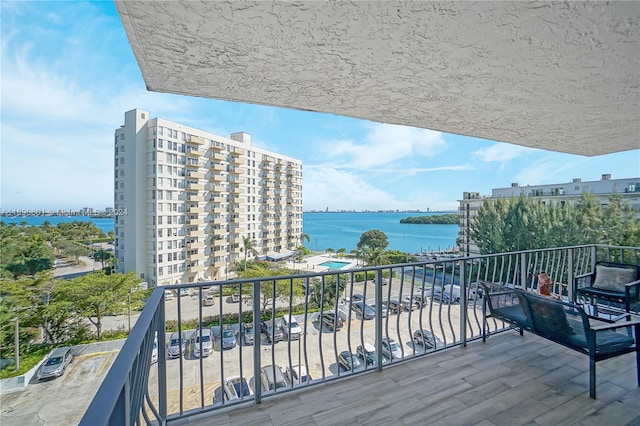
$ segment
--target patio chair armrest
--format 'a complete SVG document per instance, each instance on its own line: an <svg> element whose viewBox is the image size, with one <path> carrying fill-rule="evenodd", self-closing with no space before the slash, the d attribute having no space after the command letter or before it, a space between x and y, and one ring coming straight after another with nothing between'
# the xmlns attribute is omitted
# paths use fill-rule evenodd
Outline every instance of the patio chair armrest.
<svg viewBox="0 0 640 426"><path fill-rule="evenodd" d="M618 317L622 317L618 321L606 324L590 325L589 329L596 332L600 331L616 329L617 328L626 328L632 326L640 325L640 317L629 314L625 314ZM624 320L624 318L628 318L631 320Z"/></svg>

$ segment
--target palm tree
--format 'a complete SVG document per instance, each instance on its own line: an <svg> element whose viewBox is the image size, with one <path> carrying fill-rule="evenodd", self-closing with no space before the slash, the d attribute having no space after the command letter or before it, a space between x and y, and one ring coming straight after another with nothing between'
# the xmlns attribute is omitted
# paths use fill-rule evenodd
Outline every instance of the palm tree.
<svg viewBox="0 0 640 426"><path fill-rule="evenodd" d="M336 253L337 253L339 257L342 257L346 252L346 248L342 248L338 249Z"/></svg>
<svg viewBox="0 0 640 426"><path fill-rule="evenodd" d="M386 264L390 263L384 250L384 249L377 247L379 248L369 249L368 248L364 250L364 258L368 266L377 266Z"/></svg>
<svg viewBox="0 0 640 426"><path fill-rule="evenodd" d="M257 243L255 240L251 239L250 235L249 236L243 237L243 246L240 251L244 251L244 270L246 270L248 253L250 252L256 258L259 254L255 247L256 247Z"/></svg>
<svg viewBox="0 0 640 426"><path fill-rule="evenodd" d="M300 239L301 245L304 245L304 241L310 242L310 237L307 233L303 233L300 235Z"/></svg>
<svg viewBox="0 0 640 426"><path fill-rule="evenodd" d="M334 249L332 248L327 248L326 250L326 254L327 252L330 256L331 258L331 254L335 253L334 252Z"/></svg>

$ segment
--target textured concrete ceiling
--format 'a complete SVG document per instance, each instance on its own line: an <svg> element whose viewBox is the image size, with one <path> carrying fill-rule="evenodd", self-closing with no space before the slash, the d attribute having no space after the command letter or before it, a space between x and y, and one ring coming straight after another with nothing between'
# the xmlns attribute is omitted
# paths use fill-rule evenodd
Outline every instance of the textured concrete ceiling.
<svg viewBox="0 0 640 426"><path fill-rule="evenodd" d="M632 2L378 2L334 1L311 2L157 1L116 1L116 5L149 90L331 113L383 122L413 126L545 149L591 156L640 148L640 2Z"/></svg>

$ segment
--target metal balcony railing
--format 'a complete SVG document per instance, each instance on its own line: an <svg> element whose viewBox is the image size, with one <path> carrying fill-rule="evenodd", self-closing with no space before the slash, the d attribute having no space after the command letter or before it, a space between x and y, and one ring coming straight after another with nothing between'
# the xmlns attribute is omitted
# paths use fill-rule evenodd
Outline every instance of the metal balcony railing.
<svg viewBox="0 0 640 426"><path fill-rule="evenodd" d="M483 300L479 282L498 282L530 289L535 288L537 272L545 270L556 283L555 292L575 302L574 277L591 271L597 259L639 264L640 248L587 245L470 257L452 257L422 262L284 276L166 286L155 289L103 383L83 417L81 425L112 424L125 425L155 422L162 424L181 421L191 416L239 404L259 403L265 399L302 387L314 386L347 376L377 371L481 338ZM491 320L486 326L494 334L508 328L502 323ZM175 291L176 297L165 301L165 290ZM154 344L158 349L157 363L151 363ZM340 267L340 258L332 258L332 267Z"/></svg>

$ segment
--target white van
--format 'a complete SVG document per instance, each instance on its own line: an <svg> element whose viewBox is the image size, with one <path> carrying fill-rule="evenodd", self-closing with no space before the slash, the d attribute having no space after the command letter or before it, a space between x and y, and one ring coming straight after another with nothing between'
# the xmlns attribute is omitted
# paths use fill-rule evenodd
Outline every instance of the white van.
<svg viewBox="0 0 640 426"><path fill-rule="evenodd" d="M212 331L209 327L204 329L199 329L195 331L194 342L193 348L195 357L206 357L212 354L213 348L213 336Z"/></svg>

